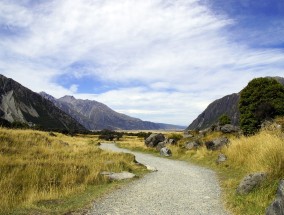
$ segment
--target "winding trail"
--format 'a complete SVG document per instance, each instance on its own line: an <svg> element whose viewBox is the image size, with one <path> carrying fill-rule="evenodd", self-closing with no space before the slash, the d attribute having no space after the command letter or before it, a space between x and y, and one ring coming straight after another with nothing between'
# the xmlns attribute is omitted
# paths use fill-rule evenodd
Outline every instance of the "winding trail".
<svg viewBox="0 0 284 215"><path fill-rule="evenodd" d="M214 172L210 170L181 161L172 160L141 153L129 151L125 149L121 149L112 144L102 144L101 148L105 150L110 150L118 152L125 152L134 154L138 162L158 168L158 172L153 172L148 174L141 179L133 181L121 189L117 190L110 194L95 202L92 209L88 214L91 215L123 215L121 214L130 215L134 214L153 215L225 215L229 214L223 207L220 198L220 189Z"/></svg>

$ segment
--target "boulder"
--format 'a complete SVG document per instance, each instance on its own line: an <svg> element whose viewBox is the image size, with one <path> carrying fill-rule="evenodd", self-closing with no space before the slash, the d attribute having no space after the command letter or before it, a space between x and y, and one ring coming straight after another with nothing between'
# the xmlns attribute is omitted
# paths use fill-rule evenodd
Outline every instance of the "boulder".
<svg viewBox="0 0 284 215"><path fill-rule="evenodd" d="M227 160L227 156L223 154L219 154L218 157L218 159L216 161L217 164L219 164L226 161Z"/></svg>
<svg viewBox="0 0 284 215"><path fill-rule="evenodd" d="M99 174L107 176L110 180L115 180L120 181L122 180L134 178L136 175L132 173L128 172L115 173L111 172L102 172Z"/></svg>
<svg viewBox="0 0 284 215"><path fill-rule="evenodd" d="M147 139L146 137L145 144L146 146L151 147L156 147L158 143L163 142L164 142L165 138L166 137L162 134L161 133L157 134L151 134Z"/></svg>
<svg viewBox="0 0 284 215"><path fill-rule="evenodd" d="M226 124L226 125L221 126L220 130L224 133L234 133L239 131L240 130L238 126L235 126L230 124Z"/></svg>
<svg viewBox="0 0 284 215"><path fill-rule="evenodd" d="M191 134L185 134L184 133L183 138L193 138L195 136Z"/></svg>
<svg viewBox="0 0 284 215"><path fill-rule="evenodd" d="M166 156L167 157L172 155L172 153L170 149L166 147L162 147L164 148L161 148L160 153L161 156Z"/></svg>
<svg viewBox="0 0 284 215"><path fill-rule="evenodd" d="M190 150L195 150L199 148L199 143L195 141L191 142L184 143L186 144L184 145L185 149Z"/></svg>
<svg viewBox="0 0 284 215"><path fill-rule="evenodd" d="M214 141L209 141L205 143L207 149L210 150L217 150L221 149L225 144L226 146L229 141L227 137L221 137L219 138L212 140Z"/></svg>
<svg viewBox="0 0 284 215"><path fill-rule="evenodd" d="M167 143L171 145L176 145L177 143L178 142L174 139L168 139Z"/></svg>
<svg viewBox="0 0 284 215"><path fill-rule="evenodd" d="M272 203L267 209L266 211L266 215L284 215L284 180L282 179L279 184L277 191L275 200Z"/></svg>
<svg viewBox="0 0 284 215"><path fill-rule="evenodd" d="M164 147L165 147L166 143L164 142L159 142L156 147L156 150L159 151Z"/></svg>
<svg viewBox="0 0 284 215"><path fill-rule="evenodd" d="M263 180L265 180L267 174L265 173L253 173L244 177L240 184L239 185L236 191L237 193L242 195L247 194L253 190L256 186L260 185Z"/></svg>

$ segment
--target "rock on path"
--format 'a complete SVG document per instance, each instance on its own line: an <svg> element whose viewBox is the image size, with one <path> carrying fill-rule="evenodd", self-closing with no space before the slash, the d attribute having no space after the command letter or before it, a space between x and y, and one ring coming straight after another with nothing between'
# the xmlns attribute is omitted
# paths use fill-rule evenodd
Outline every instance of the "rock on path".
<svg viewBox="0 0 284 215"><path fill-rule="evenodd" d="M88 215L120 215L124 214L159 215L220 215L224 215L229 214L224 209L220 199L220 189L214 172L210 170L180 161L171 160L137 152L132 152L128 150L119 148L112 144L102 144L101 149L131 153L135 155L138 162L149 165L158 169L158 171L150 173L141 179L132 182L121 189L117 190L110 194L96 201Z"/></svg>

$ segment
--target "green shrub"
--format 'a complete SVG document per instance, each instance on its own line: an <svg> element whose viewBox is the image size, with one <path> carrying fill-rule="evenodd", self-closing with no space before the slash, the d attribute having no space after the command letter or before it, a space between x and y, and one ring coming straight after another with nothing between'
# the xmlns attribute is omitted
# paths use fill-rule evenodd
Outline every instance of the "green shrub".
<svg viewBox="0 0 284 215"><path fill-rule="evenodd" d="M219 125L221 125L221 126L226 124L230 124L231 122L231 120L228 115L224 114L220 116L219 119Z"/></svg>
<svg viewBox="0 0 284 215"><path fill-rule="evenodd" d="M272 119L276 116L284 116L284 86L283 86L273 78L256 78L249 82L249 83L241 92L239 105L240 115L240 125L245 135L250 135L256 133L260 127L260 126L263 121Z"/></svg>
<svg viewBox="0 0 284 215"><path fill-rule="evenodd" d="M179 133L172 133L168 135L168 139L175 139L173 140L178 141L182 139L183 137L183 135Z"/></svg>

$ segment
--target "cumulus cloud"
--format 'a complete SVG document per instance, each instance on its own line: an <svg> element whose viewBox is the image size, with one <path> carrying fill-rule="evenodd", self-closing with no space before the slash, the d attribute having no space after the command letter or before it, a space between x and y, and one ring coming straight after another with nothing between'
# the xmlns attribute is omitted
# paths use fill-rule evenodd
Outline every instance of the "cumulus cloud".
<svg viewBox="0 0 284 215"><path fill-rule="evenodd" d="M284 61L283 53L276 49L256 49L231 40L227 28L234 25L236 21L228 17L217 15L205 5L201 5L198 0L78 0L65 0L41 1L37 4L27 1L21 5L16 1L3 0L0 4L0 24L7 27L0 29L0 68L3 74L11 77L35 91L45 91L57 97L67 94L74 94L79 98L94 99L105 103L116 110L147 120L185 125L190 123L212 100L233 92L238 92L251 79L258 76L275 75L281 75ZM99 80L101 86L90 86L88 91L80 91L81 87L76 82L64 87L57 78L71 76L76 79L87 78ZM107 86L108 91L98 94L91 93L93 88Z"/></svg>

